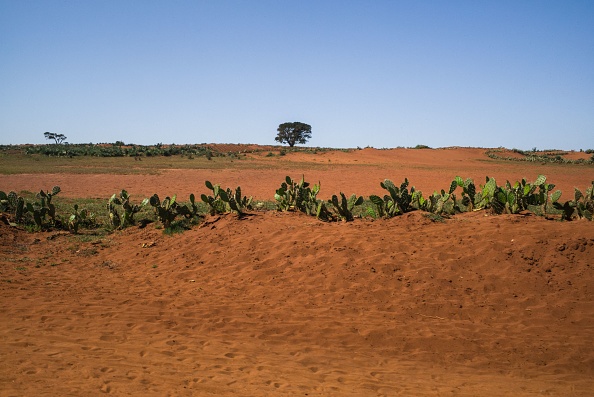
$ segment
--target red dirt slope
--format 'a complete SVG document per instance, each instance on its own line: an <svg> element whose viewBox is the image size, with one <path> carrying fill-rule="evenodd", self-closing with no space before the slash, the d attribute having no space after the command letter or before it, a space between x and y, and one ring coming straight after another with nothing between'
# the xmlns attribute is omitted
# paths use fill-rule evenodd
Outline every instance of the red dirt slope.
<svg viewBox="0 0 594 397"><path fill-rule="evenodd" d="M594 389L594 230L591 222L554 222L531 216L487 216L482 212L457 216L443 223L434 223L418 212L388 220L327 224L299 214L257 213L240 221L231 216L211 219L203 226L170 238L150 225L144 229L132 228L91 244L65 234L27 234L0 224L0 396L56 395L229 396L307 395L312 396L591 396Z"/></svg>

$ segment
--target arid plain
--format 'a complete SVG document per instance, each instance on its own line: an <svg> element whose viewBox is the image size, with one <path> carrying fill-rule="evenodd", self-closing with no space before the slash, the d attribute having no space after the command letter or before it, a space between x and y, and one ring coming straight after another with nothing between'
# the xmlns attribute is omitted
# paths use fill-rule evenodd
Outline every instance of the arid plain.
<svg viewBox="0 0 594 397"><path fill-rule="evenodd" d="M30 233L0 222L0 396L80 396L84 395L205 396L591 396L594 391L594 223L583 220L567 222L531 215L495 215L485 210L462 214L437 222L417 211L385 220L365 218L349 222L325 223L303 214L255 210L241 220L233 215L209 217L193 229L169 237L153 224L86 239L61 231ZM0 175L0 190L36 191L60 185L63 198L106 198L124 188L138 201L155 193L187 199L189 193L205 193L204 180L230 187L241 186L244 194L269 202L286 175L322 184L321 199L342 192L362 195L383 194L379 182L388 177L398 184L405 178L426 195L447 187L456 175L483 183L487 175L502 183L544 174L569 200L575 186L583 190L594 180L594 166L493 160L480 148L408 149L301 152L278 156L278 148L219 144L217 151L242 151L238 158L156 158L107 160L91 158L55 159L37 158L38 168ZM0 157L1 168L20 167Z"/></svg>

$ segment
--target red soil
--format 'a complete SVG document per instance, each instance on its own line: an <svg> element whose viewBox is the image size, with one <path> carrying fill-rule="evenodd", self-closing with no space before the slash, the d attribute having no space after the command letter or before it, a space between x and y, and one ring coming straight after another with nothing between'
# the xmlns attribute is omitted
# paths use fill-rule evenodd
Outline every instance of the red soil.
<svg viewBox="0 0 594 397"><path fill-rule="evenodd" d="M154 227L130 228L91 243L63 232L29 234L0 223L0 396L78 395L199 396L218 395L235 396L304 395L315 396L541 396L591 396L594 389L594 224L586 221L556 222L533 216L492 216L482 212L459 215L437 224L417 212L388 220L323 223L305 215L257 211L241 221L232 216L209 218L202 226L170 238ZM123 176L115 186L102 184L102 176L85 178L85 183L64 187L70 175L56 175L64 193L76 196L105 196L131 184L137 196L142 193L193 192L203 175L230 187L240 184L246 193L269 199L286 173L296 177L302 173L293 162L303 160L329 162L328 170L305 170L308 181L321 180L329 195L340 190L362 194L379 193L379 180L387 177L399 181L405 176L428 192L447 186L453 176L473 177L477 182L489 174L499 181L546 174L557 185L585 187L592 178L592 168L493 162L484 157L479 149L434 150L407 150L288 155L279 159L261 157L283 170L184 171L191 175L193 186L180 179L161 179L172 173L153 176ZM2 175L0 184L16 189L11 178Z"/></svg>
<svg viewBox="0 0 594 397"><path fill-rule="evenodd" d="M184 201L192 193L197 194L208 193L203 181L207 180L225 187L241 186L243 193L258 199L273 200L275 191L287 175L299 180L304 173L307 181L314 183L321 182L320 198L328 198L341 191L349 195L355 192L359 195L385 194L378 184L386 178L400 184L406 177L415 188L429 195L436 190L447 189L455 176L473 179L477 185L484 184L486 176L494 177L499 185L524 178L533 182L540 173L546 175L548 182L565 192L563 197L572 197L574 187L584 190L594 179L594 167L584 165L538 164L523 162L495 161L485 156L485 149L469 148L453 148L449 149L396 149L386 150L368 149L345 152L340 151L320 152L316 154L290 153L281 157L266 157L267 151L247 155L249 160L238 160L242 168L230 163L235 168L221 169L164 169L157 175L143 175L81 174L71 173L19 175L0 175L0 185L7 190L23 190L36 191L50 181L52 185L60 185L62 197L78 197L107 198L125 188L136 200L156 193L163 195L175 194ZM225 145L232 149L237 150L237 145ZM254 150L250 145L245 150ZM135 163L131 157L131 167Z"/></svg>

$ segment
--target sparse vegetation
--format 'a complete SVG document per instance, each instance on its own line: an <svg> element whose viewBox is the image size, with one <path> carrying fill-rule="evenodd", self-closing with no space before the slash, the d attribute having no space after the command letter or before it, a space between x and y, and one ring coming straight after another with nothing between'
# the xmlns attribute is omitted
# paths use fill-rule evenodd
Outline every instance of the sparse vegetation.
<svg viewBox="0 0 594 397"><path fill-rule="evenodd" d="M4 222L30 231L49 230L68 230L76 234L86 229L103 229L92 231L95 235L138 224L145 225L158 219L165 229L184 230L197 223L203 214L223 214L232 212L241 216L255 207L260 210L275 208L281 211L298 211L325 221L351 220L357 217L389 218L413 211L421 211L446 218L459 213L484 210L494 214L513 214L529 212L555 219L592 219L593 208L592 187L588 187L584 192L576 188L571 200L561 201L561 192L541 174L532 183L524 179L515 182L507 181L500 187L493 177L487 177L483 185L475 184L471 178L456 176L446 188L438 190L427 196L410 185L408 177L398 186L388 179L379 183L385 194L372 194L366 202L360 195L347 196L342 192L329 199L320 199L321 184L309 184L303 176L295 181L288 176L275 192L274 201L254 203L251 197L244 196L241 187L223 189L206 180L205 185L212 193L202 194L198 204L192 193L188 203L178 203L175 195L161 201L157 194L136 204L132 203L127 191L123 190L109 198L106 208L104 199L54 199L60 192L58 185L50 191L28 192L0 192L0 209ZM72 145L65 143L48 145L0 146L0 159L4 173L59 172L66 167L82 172L96 173L99 166L103 172L116 163L113 173L157 173L165 167L172 168L180 167L215 169L241 166L236 164L248 161L232 161L246 158L245 151L206 145L167 145L141 146L118 141L113 144L100 144ZM529 151L514 149L506 153L524 160L550 162L565 165L569 152L533 149ZM302 153L323 155L331 149L324 148L264 147L260 155L251 158L279 157L275 153ZM336 161L325 156L322 160L307 166L319 170L329 169ZM126 156L148 157L144 163L130 163ZM506 149L490 150L491 157L505 156ZM260 162L262 167L269 167L273 159ZM350 149L334 149L334 153L350 152ZM103 154L112 158L106 159L93 158ZM297 168L285 159L282 164ZM587 160L573 161L574 163L587 164ZM424 145L416 145L417 149L429 149ZM590 155L592 150L588 149L581 152ZM46 148L48 156L40 155ZM336 164L340 164L341 158L337 156ZM90 156L76 160L77 156ZM197 159L188 162L195 154ZM73 158L62 158L70 154Z"/></svg>
<svg viewBox="0 0 594 397"><path fill-rule="evenodd" d="M493 149L487 150L486 155L492 159L510 161L515 161L536 162L544 164L546 163L569 164L594 164L594 155L589 159L579 158L581 159L571 159L564 157L569 153L565 151L555 150L546 150L538 151L534 147L532 151L525 151L518 149L512 149L511 152L521 156L510 156L508 150L500 148L501 149ZM587 149L584 153L589 153Z"/></svg>
<svg viewBox="0 0 594 397"><path fill-rule="evenodd" d="M348 197L342 192L326 201L317 198L320 191L320 183L311 187L303 176L297 183L288 176L275 193L275 208L280 211L298 211L325 221L341 220L352 221L357 216L383 217L388 218L419 210L439 217L480 210L488 210L495 214L515 214L526 211L542 216L556 216L563 220L582 219L592 220L594 212L594 180L584 193L575 187L573 199L564 202L560 201L562 192L558 190L551 194L556 185L548 183L545 175L539 175L533 183L523 179L512 184L508 180L504 186L498 186L494 178L488 176L478 192L472 179L456 176L447 190L436 191L427 198L413 187L408 188L409 182L406 177L398 188L389 178L379 184L388 193L382 197L372 194L364 206L364 198L355 194ZM73 205L74 209L63 221L52 200L61 190L57 185L50 191L41 191L36 195L26 192L20 195L13 191L7 193L0 191L0 208L8 217L12 226L22 225L28 231L55 229L64 229L76 234L81 228L94 229L102 224L113 229L136 225L134 214L140 212L147 202L154 210L155 218L160 221L166 233L170 234L186 230L207 212L213 215L234 212L240 216L253 209L251 197L242 196L241 187L223 189L206 180L205 186L212 191L212 196L202 194L202 200L209 209L200 208L192 193L187 204L180 204L175 195L161 201L156 193L138 205L132 205L127 190L122 190L118 196L113 195L108 202L106 215L96 215L100 208L97 202L87 200L87 206L94 209L83 208L71 200L67 205ZM258 209L271 208L272 203L258 202ZM460 199L455 193L458 188L462 189ZM59 208L64 212L68 211L66 206ZM178 216L183 216L182 220L175 221ZM33 197L37 198L35 202L29 201ZM142 225L153 221L147 219Z"/></svg>

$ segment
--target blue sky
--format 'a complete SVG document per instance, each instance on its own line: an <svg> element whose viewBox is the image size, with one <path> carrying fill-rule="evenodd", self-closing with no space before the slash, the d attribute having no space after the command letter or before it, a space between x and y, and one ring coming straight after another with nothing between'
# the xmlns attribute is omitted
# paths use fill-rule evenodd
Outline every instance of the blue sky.
<svg viewBox="0 0 594 397"><path fill-rule="evenodd" d="M285 121L301 121L313 126L309 146L339 147L460 146L578 149L594 148L594 1L481 1L342 1L224 0L200 1L103 0L61 1L0 0L0 144L45 143L44 131L66 134L70 143L124 142L141 144L170 143L242 143L275 144L276 128Z"/></svg>

